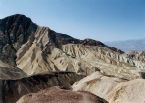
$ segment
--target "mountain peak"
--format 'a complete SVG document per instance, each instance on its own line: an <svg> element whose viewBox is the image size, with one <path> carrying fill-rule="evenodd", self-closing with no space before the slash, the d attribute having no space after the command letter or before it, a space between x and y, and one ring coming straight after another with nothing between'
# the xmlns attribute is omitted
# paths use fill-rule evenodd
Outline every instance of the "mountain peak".
<svg viewBox="0 0 145 103"><path fill-rule="evenodd" d="M16 15L9 16L4 18L0 20L0 42L1 40L1 39L6 38L7 38L8 41L7 42L8 44L12 43L17 42L19 36L22 35L24 35L21 37L24 37L22 41L20 42L22 43L26 40L23 40L27 37L25 36L28 35L32 33L32 32L29 31L36 31L32 29L34 29L35 28L36 30L36 25L31 21L32 20L24 15L20 14L14 14ZM6 44L5 42L4 44Z"/></svg>
<svg viewBox="0 0 145 103"><path fill-rule="evenodd" d="M9 20L7 19L11 20L19 18L23 19L27 20L25 19L32 20L30 18L25 15L21 14L15 14L10 16L0 19L4 21L5 20Z"/></svg>
<svg viewBox="0 0 145 103"><path fill-rule="evenodd" d="M29 18L24 15L18 14L14 14L16 15L9 16L0 20L0 52L5 52L0 54L0 59L1 59L6 62L10 63L11 62L16 58L15 51L19 49L24 43L26 43L30 35L31 35L36 31L37 27L37 25L32 22L30 18ZM16 63L11 63L14 64Z"/></svg>

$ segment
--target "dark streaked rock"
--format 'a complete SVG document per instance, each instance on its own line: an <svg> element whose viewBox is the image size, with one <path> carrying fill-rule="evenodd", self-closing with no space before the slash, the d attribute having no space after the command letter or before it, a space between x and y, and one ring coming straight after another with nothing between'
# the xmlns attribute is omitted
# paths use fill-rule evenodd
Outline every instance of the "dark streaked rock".
<svg viewBox="0 0 145 103"><path fill-rule="evenodd" d="M33 23L30 18L29 18L24 15L23 15L18 14L14 15L4 18L0 20L0 58L3 62L8 63L14 66L15 65L16 65L15 61L16 57L16 52L21 46L23 44L27 42L27 40L31 34L32 35L35 32L37 28L36 24Z"/></svg>
<svg viewBox="0 0 145 103"><path fill-rule="evenodd" d="M71 85L75 82L79 80L85 76L77 75L76 73L68 72L54 72L56 73L43 74L32 76L20 79L12 80L11 79L7 80L0 80L0 88L1 96L0 94L1 102L2 103L16 103L17 100L22 96L29 93L34 93L40 90L53 86L59 86L66 89L70 89Z"/></svg>

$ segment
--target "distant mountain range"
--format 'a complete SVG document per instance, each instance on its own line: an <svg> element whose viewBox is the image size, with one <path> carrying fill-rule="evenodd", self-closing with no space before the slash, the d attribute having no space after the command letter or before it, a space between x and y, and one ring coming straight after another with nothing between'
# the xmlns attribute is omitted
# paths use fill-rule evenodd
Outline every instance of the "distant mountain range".
<svg viewBox="0 0 145 103"><path fill-rule="evenodd" d="M132 40L121 41L107 42L105 43L106 45L118 48L124 51L133 51L131 50L136 51L144 51L145 49L145 37L144 39Z"/></svg>

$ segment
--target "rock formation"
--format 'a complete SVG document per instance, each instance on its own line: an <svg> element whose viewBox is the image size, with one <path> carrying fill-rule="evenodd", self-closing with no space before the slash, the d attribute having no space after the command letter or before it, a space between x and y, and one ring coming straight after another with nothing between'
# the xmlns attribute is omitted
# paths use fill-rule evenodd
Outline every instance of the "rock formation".
<svg viewBox="0 0 145 103"><path fill-rule="evenodd" d="M13 80L21 78L27 77L27 74L20 69L16 67L17 68L11 67L12 68L4 67L0 67L0 80Z"/></svg>
<svg viewBox="0 0 145 103"><path fill-rule="evenodd" d="M17 103L109 103L107 102L101 98L98 97L90 93L86 92L75 92L68 90L64 90L57 87L53 87L45 90L40 91L37 93L28 94L20 99Z"/></svg>
<svg viewBox="0 0 145 103"><path fill-rule="evenodd" d="M106 100L110 103L144 103L145 101L144 94L145 96L145 80L143 79L138 79L132 80L130 81L113 77L107 76L105 76L98 72L92 74L91 75L84 78L78 82L74 83L72 87L74 91L87 91L92 93L100 97L105 99Z"/></svg>
<svg viewBox="0 0 145 103"><path fill-rule="evenodd" d="M116 85L122 82L124 82L127 80L123 80L123 79L110 76L106 76L99 72L96 72L84 78L78 82L77 82L72 85L73 90L76 91L87 91L92 93L102 98L106 98L106 97L112 90Z"/></svg>
<svg viewBox="0 0 145 103"><path fill-rule="evenodd" d="M29 93L34 93L40 90L42 90L49 87L54 86L59 86L64 88L69 89L74 82L80 80L80 79L85 76L79 75L75 74L77 73L67 72L56 72L52 73L49 73L36 75L19 79L13 79L15 80L10 79L6 80L0 80L0 93L1 91L0 100L1 101L0 103L16 103L17 100L22 96Z"/></svg>
<svg viewBox="0 0 145 103"><path fill-rule="evenodd" d="M117 85L110 93L106 99L110 102L108 103L144 103L145 101L144 94L145 96L145 80L141 79L135 79L137 80L133 80L128 82L124 82Z"/></svg>

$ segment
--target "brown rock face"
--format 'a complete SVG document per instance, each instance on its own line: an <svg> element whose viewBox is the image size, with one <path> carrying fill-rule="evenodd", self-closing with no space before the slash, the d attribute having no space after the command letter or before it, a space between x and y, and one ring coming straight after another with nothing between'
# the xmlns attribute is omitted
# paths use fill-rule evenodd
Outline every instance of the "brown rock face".
<svg viewBox="0 0 145 103"><path fill-rule="evenodd" d="M101 98L98 97L90 93L86 92L75 92L68 90L59 89L58 87L54 87L40 91L37 93L28 94L28 95L22 97L17 103L107 103L106 101Z"/></svg>
<svg viewBox="0 0 145 103"><path fill-rule="evenodd" d="M24 73L21 69L12 67L7 68L9 67L0 67L0 80L13 80L21 78L27 77L26 73Z"/></svg>
<svg viewBox="0 0 145 103"><path fill-rule="evenodd" d="M76 81L80 80L83 76L77 75L76 73L66 72L57 72L53 73L37 75L20 79L13 80L9 79L11 80L0 80L0 101L1 101L0 103L16 103L17 100L22 96L29 93L34 93L43 89L53 86L59 86L67 89L71 88L71 85Z"/></svg>

